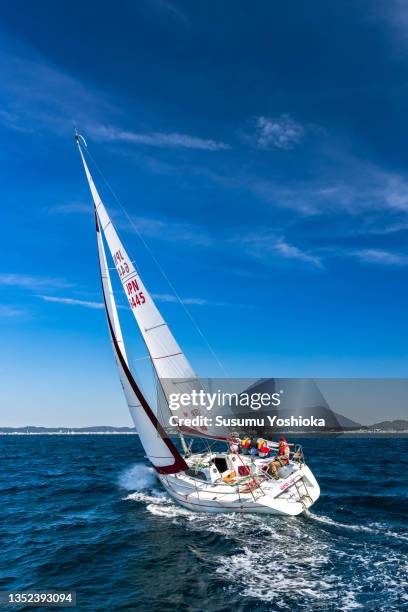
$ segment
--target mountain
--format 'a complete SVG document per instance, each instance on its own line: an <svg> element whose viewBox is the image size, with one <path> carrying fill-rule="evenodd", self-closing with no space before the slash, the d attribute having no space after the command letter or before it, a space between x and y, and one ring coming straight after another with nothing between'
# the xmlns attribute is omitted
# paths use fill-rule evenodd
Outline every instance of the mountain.
<svg viewBox="0 0 408 612"><path fill-rule="evenodd" d="M359 429L363 426L362 425L355 421L338 413L334 412L333 413L339 424L341 428L348 429L352 428L353 429Z"/></svg>
<svg viewBox="0 0 408 612"><path fill-rule="evenodd" d="M368 427L371 430L376 430L376 429L384 431L408 431L408 420L399 419L391 421L383 421L372 425Z"/></svg>
<svg viewBox="0 0 408 612"><path fill-rule="evenodd" d="M261 408L258 413L261 417L263 412L272 416L276 415L279 419L287 419L293 416L313 417L317 419L325 419L325 431L339 431L362 428L361 424L332 410L321 392L319 387L313 379L264 378L257 380L246 389L244 393L250 396L266 393L271 396L279 390L281 401L280 406L272 409L269 407ZM229 408L234 412L239 411L231 406ZM290 429L305 429L301 426Z"/></svg>

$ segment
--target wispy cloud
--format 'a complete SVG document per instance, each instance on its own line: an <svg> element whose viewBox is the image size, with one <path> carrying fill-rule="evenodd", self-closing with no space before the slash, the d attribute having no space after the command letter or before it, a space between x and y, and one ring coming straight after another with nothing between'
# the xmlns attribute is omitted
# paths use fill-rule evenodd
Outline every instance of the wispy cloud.
<svg viewBox="0 0 408 612"><path fill-rule="evenodd" d="M86 134L101 142L124 142L151 147L173 149L180 148L213 152L231 149L230 145L221 141L175 131L164 132L152 130L144 132L120 128L112 124L121 113L114 105L109 102L107 96L95 90L85 87L81 82L41 61L30 61L10 54L0 53L0 77L4 85L1 99L0 124L15 131L30 132L46 129L51 132L64 135L72 129L74 124L81 125ZM182 19L184 14L171 3L163 0L158 8Z"/></svg>
<svg viewBox="0 0 408 612"><path fill-rule="evenodd" d="M103 309L105 305L101 302L91 301L68 297L60 297L44 295L37 295L38 298L46 302L85 307L91 309ZM182 303L186 305L211 306L217 305L219 306L224 305L223 303L213 302L202 298L194 297L188 297L184 298L181 298ZM175 295L164 293L158 294L154 293L150 296L155 300L164 303L179 303L179 299ZM118 303L117 307L121 309L127 307Z"/></svg>
<svg viewBox="0 0 408 612"><path fill-rule="evenodd" d="M70 305L80 306L92 309L103 309L105 305L101 302L89 301L66 297L59 297L43 295L36 296L44 301L48 302L59 303L63 304Z"/></svg>
<svg viewBox="0 0 408 612"><path fill-rule="evenodd" d="M231 303L219 301L215 301L202 298L194 297L182 297L181 300L182 304L187 305L192 305L214 307L241 307L241 305L237 303ZM155 300L159 302L168 303L180 303L178 298L174 295L165 293L166 294L152 294L151 297Z"/></svg>
<svg viewBox="0 0 408 612"><path fill-rule="evenodd" d="M407 179L397 174L385 173L381 173L381 177L383 181L383 195L385 203L392 209L403 211L408 211L408 183Z"/></svg>
<svg viewBox="0 0 408 612"><path fill-rule="evenodd" d="M124 142L162 148L182 148L215 151L226 150L232 148L227 143L176 132L165 133L161 132L150 132L144 133L124 130L120 128L110 125L90 125L87 132L92 135L94 139L107 142Z"/></svg>
<svg viewBox="0 0 408 612"><path fill-rule="evenodd" d="M152 294L152 298L158 301L166 303L179 303L178 299L175 295L169 294ZM182 303L186 305L198 305L202 306L210 304L207 300L200 298L191 297L189 298L181 298Z"/></svg>
<svg viewBox="0 0 408 612"><path fill-rule="evenodd" d="M16 287L33 290L37 290L43 288L68 288L74 286L70 283L62 279L56 278L46 277L12 273L0 273L0 285Z"/></svg>
<svg viewBox="0 0 408 612"><path fill-rule="evenodd" d="M253 137L255 143L258 148L263 149L277 148L291 150L303 140L305 133L305 127L293 120L287 113L278 117L274 118L263 116L257 118L255 124L255 133Z"/></svg>
<svg viewBox="0 0 408 612"><path fill-rule="evenodd" d="M89 214L93 213L92 206L88 203L73 202L73 203L60 204L46 208L45 212L49 214L59 214L63 215L78 214Z"/></svg>
<svg viewBox="0 0 408 612"><path fill-rule="evenodd" d="M313 265L318 267L322 267L322 263L321 258L304 251L297 247L286 242L284 239L280 238L270 248L283 257L289 259L294 259L313 264Z"/></svg>
<svg viewBox="0 0 408 612"><path fill-rule="evenodd" d="M2 124L6 127L10 129L14 130L18 132L22 132L26 131L19 123L19 116L15 113L10 112L0 108L0 124Z"/></svg>
<svg viewBox="0 0 408 612"><path fill-rule="evenodd" d="M3 85L1 102L0 123L4 126L15 131L28 132L47 130L53 133L64 134L72 130L73 123L77 122L81 125L86 125L92 117L95 121L95 108L100 114L107 113L114 116L116 112L113 106L106 102L106 97L85 87L82 83L61 71L47 65L41 58L28 60L26 55L23 59L11 53L0 52L0 77Z"/></svg>
<svg viewBox="0 0 408 612"><path fill-rule="evenodd" d="M252 234L238 239L243 244L251 255L258 258L265 258L273 256L289 260L296 260L300 262L306 263L319 268L323 267L321 258L309 252L305 251L294 245L287 242L286 238L269 233Z"/></svg>
<svg viewBox="0 0 408 612"><path fill-rule="evenodd" d="M318 214L324 206L319 195L320 190L319 186L304 185L300 184L285 185L263 177L250 176L248 177L243 177L243 187L253 194L259 199L274 206L291 209L296 211L302 215L308 216Z"/></svg>
<svg viewBox="0 0 408 612"><path fill-rule="evenodd" d="M234 188L245 188L258 198L273 205L297 211L304 216L337 213L341 211L353 216L376 212L385 212L408 213L408 176L385 171L373 165L354 159L345 159L342 164L340 159L332 170L320 170L320 177L314 180L285 182L254 175L241 176L239 182L231 180L228 184ZM223 182L228 185L227 178Z"/></svg>
<svg viewBox="0 0 408 612"><path fill-rule="evenodd" d="M15 318L23 316L26 314L25 311L19 308L12 306L4 305L0 305L0 318Z"/></svg>
<svg viewBox="0 0 408 612"><path fill-rule="evenodd" d="M173 17L187 24L188 19L184 12L177 6L173 3L166 0L157 0L157 5L159 9L169 14Z"/></svg>
<svg viewBox="0 0 408 612"><path fill-rule="evenodd" d="M356 257L362 261L368 263L379 264L391 266L403 266L408 265L408 256L406 255L378 249L365 249L352 252L349 254Z"/></svg>
<svg viewBox="0 0 408 612"><path fill-rule="evenodd" d="M208 246L212 244L214 240L206 231L205 228L189 223L165 221L156 218L146 217L132 217L131 221L120 219L120 212L116 210L110 210L111 216L117 217L116 226L123 231L136 231L146 237L168 241L185 242L202 246ZM79 203L69 203L53 206L45 209L45 212L52 215L91 214L93 209L89 204Z"/></svg>
<svg viewBox="0 0 408 612"><path fill-rule="evenodd" d="M186 242L197 245L204 246L210 246L213 242L213 238L206 232L204 228L188 223L182 223L163 221L159 219L144 217L133 217L131 226L128 222L119 224L124 229L136 231L145 236L167 241Z"/></svg>

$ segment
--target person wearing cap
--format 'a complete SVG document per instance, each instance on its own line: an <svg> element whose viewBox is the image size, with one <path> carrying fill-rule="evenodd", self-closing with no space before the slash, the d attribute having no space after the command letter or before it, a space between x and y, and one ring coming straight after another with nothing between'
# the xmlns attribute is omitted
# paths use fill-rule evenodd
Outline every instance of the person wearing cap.
<svg viewBox="0 0 408 612"><path fill-rule="evenodd" d="M278 452L274 460L268 465L268 470L272 477L276 479L278 478L277 474L277 470L285 465L289 464L290 452L289 446L287 443L286 438L282 437L279 440Z"/></svg>

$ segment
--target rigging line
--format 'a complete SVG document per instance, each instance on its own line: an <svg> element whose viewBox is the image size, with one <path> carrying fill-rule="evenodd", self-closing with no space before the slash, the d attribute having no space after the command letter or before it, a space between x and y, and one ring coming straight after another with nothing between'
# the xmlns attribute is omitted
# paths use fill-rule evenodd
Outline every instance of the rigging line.
<svg viewBox="0 0 408 612"><path fill-rule="evenodd" d="M172 291L192 323L210 351L224 375L228 378L228 374L224 366L218 357L215 351L193 317L173 285L166 273L142 235L111 186L87 148L86 147L85 152L89 157L103 180L114 198L118 204L144 246L163 277Z"/></svg>

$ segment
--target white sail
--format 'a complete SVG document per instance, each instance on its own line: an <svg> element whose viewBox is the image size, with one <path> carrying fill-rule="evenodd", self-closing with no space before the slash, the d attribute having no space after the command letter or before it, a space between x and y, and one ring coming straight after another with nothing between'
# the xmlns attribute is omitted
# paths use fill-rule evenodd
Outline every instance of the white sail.
<svg viewBox="0 0 408 612"><path fill-rule="evenodd" d="M97 217L96 218L97 237L99 261L105 307L110 334L120 378L129 409L141 442L148 458L159 473L169 474L179 472L187 469L187 465L171 441L167 436L134 380L129 368L115 301L110 279L102 237Z"/></svg>
<svg viewBox="0 0 408 612"><path fill-rule="evenodd" d="M198 392L202 387L197 376L160 313L124 247L115 229L97 190L83 154L79 141L77 140L78 146L92 195L98 219L110 251L125 293L152 361L155 371L168 401L171 393L191 392L195 388ZM205 409L185 407L183 411L183 418L205 416ZM207 427L203 425L187 431L201 435L210 435Z"/></svg>

